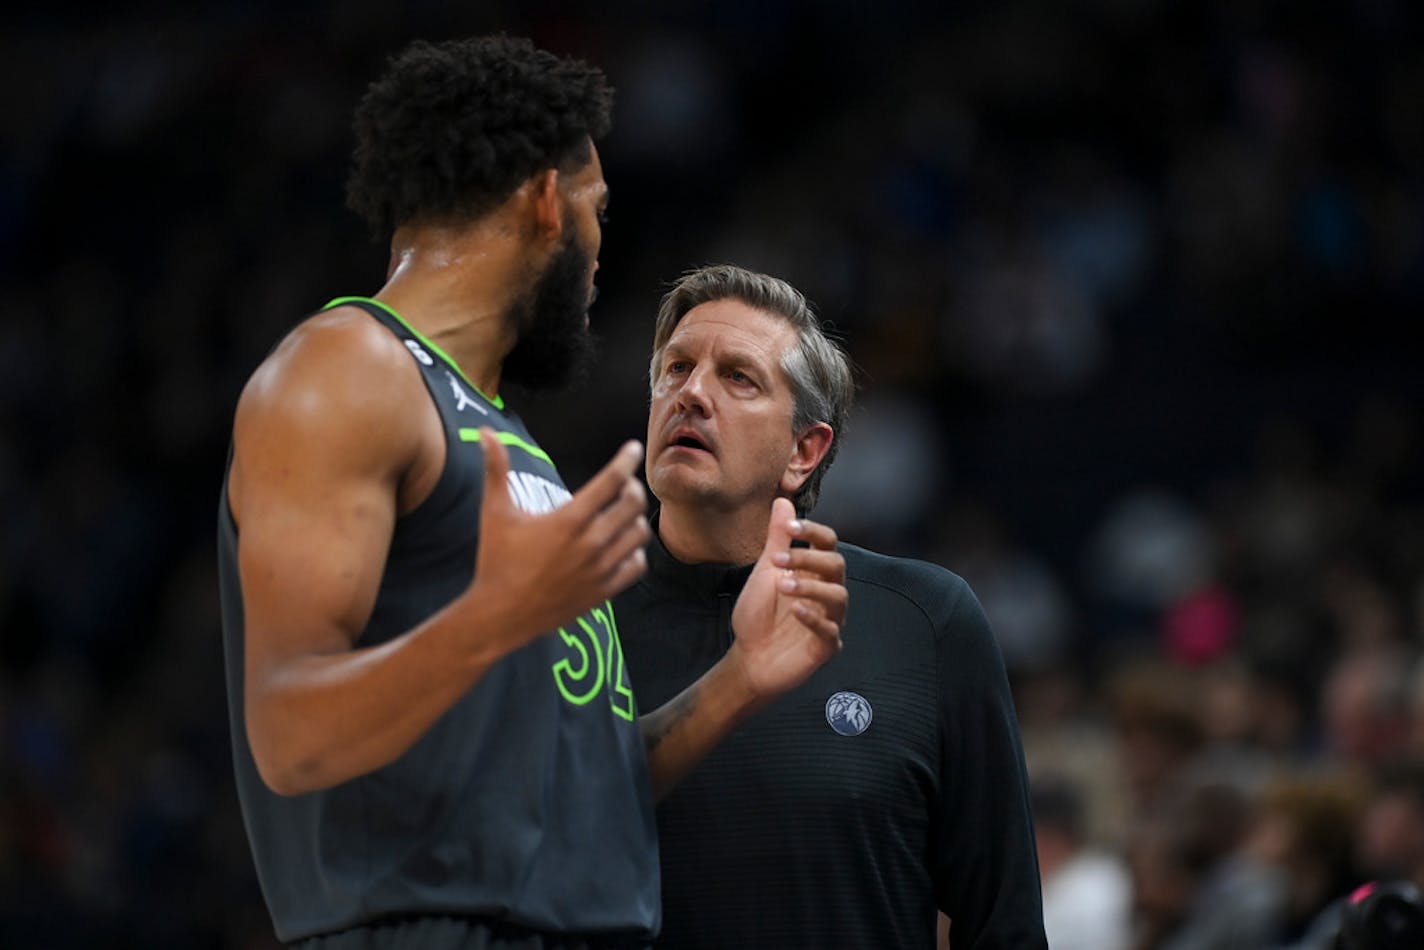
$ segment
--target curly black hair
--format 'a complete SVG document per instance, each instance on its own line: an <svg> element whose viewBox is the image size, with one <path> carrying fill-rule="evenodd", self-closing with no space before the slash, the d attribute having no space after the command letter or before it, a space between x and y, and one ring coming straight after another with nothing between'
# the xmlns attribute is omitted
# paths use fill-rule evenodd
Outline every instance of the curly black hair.
<svg viewBox="0 0 1424 950"><path fill-rule="evenodd" d="M347 205L365 219L377 238L410 221L472 220L499 206L524 180L546 168L575 169L589 160L588 142L603 137L610 127L612 90L601 71L581 61L557 56L534 46L529 40L498 35L438 43L416 41L392 58L384 75L372 83L355 112L357 144L347 185Z"/></svg>

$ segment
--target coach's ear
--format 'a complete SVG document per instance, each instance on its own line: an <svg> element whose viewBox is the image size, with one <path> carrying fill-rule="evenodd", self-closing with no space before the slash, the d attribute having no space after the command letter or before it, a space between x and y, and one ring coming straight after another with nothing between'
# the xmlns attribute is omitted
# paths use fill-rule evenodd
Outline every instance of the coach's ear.
<svg viewBox="0 0 1424 950"><path fill-rule="evenodd" d="M794 495L806 481L821 462L829 450L833 440L833 429L828 423L818 422L809 426L797 439L781 479L780 489L788 495Z"/></svg>

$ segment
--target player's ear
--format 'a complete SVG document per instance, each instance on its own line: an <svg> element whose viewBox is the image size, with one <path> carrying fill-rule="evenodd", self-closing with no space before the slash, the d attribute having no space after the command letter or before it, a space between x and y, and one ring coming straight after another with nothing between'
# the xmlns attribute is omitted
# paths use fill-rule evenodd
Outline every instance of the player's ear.
<svg viewBox="0 0 1424 950"><path fill-rule="evenodd" d="M559 171L553 167L534 175L527 183L529 190L529 198L537 233L542 237L557 239L562 236L563 218L562 208L563 200L560 189Z"/></svg>

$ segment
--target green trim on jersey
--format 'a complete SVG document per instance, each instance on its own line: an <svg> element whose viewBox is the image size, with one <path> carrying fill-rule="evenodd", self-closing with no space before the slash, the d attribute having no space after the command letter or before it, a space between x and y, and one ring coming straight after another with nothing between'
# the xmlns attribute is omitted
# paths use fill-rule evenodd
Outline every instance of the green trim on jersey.
<svg viewBox="0 0 1424 950"><path fill-rule="evenodd" d="M335 307L358 302L368 303L379 307L395 319L418 339L423 345L443 359L478 394L497 409L502 411L505 407L501 396L496 395L492 397L486 394L471 382L456 362L440 348L409 323L396 311L388 305L373 298L361 296L346 296L336 298L325 305L321 310L327 310Z"/></svg>
<svg viewBox="0 0 1424 950"><path fill-rule="evenodd" d="M496 431L497 441L507 446L516 447L556 468L550 456L540 448L525 441L512 432L502 431ZM457 433L462 442L477 442L481 441L480 429L475 428L460 428Z"/></svg>

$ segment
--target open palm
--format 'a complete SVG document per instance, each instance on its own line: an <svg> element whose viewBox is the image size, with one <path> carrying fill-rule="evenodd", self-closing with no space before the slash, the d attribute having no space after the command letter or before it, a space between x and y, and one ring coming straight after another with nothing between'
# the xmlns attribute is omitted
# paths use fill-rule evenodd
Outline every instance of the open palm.
<svg viewBox="0 0 1424 950"><path fill-rule="evenodd" d="M797 518L789 499L778 498L772 508L765 547L739 597L733 613L734 651L740 654L748 681L757 695L769 698L797 686L840 649L840 627L848 604L843 557L835 550L836 535L829 527ZM792 539L805 541L809 547L791 547Z"/></svg>

